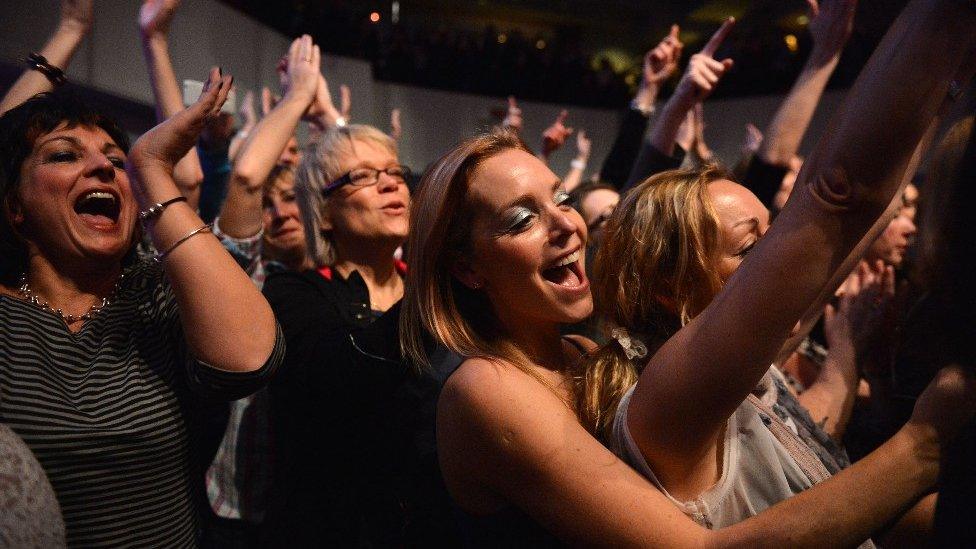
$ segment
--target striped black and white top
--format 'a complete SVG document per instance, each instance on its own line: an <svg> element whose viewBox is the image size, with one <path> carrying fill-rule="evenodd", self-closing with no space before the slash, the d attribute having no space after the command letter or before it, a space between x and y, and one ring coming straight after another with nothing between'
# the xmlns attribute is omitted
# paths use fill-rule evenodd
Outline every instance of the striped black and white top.
<svg viewBox="0 0 976 549"><path fill-rule="evenodd" d="M279 329L274 350L263 368L246 374L220 371L193 359L188 351L173 294L159 267L143 261L128 268L113 302L87 322L78 333L71 333L58 317L19 299L0 295L0 420L12 428L30 447L46 471L62 507L69 546L196 546L205 502L203 472L216 447L206 448L202 425L208 424L205 414L225 412L226 404L217 404L249 395L265 384L281 361L285 347Z"/></svg>

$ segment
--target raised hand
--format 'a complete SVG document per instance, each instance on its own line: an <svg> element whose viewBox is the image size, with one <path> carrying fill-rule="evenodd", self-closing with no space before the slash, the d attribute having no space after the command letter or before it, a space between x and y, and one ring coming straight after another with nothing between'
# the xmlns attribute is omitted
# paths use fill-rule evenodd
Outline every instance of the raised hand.
<svg viewBox="0 0 976 549"><path fill-rule="evenodd" d="M81 32L86 33L90 30L94 19L93 8L93 0L63 0L61 6L60 25L64 28L70 28Z"/></svg>
<svg viewBox="0 0 976 549"><path fill-rule="evenodd" d="M643 65L643 84L649 84L658 85L670 78L677 68L682 53L683 45L679 38L680 27L675 23L671 28L670 33L653 49L645 54Z"/></svg>
<svg viewBox="0 0 976 549"><path fill-rule="evenodd" d="M502 127L509 128L517 132L521 132L523 124L522 111L519 107L514 96L508 96L508 108L506 116L501 123Z"/></svg>
<svg viewBox="0 0 976 549"><path fill-rule="evenodd" d="M402 136L402 129L400 117L400 109L395 108L391 111L390 124L391 130L390 135L395 141L399 141Z"/></svg>
<svg viewBox="0 0 976 549"><path fill-rule="evenodd" d="M166 174L171 175L175 164L193 147L207 122L217 116L230 91L233 79L230 75L223 76L216 66L211 71L200 97L197 102L158 125L139 138L132 147L126 163L126 169L133 181L145 181L143 176L146 171L163 170ZM143 196L137 183L135 187L137 198Z"/></svg>
<svg viewBox="0 0 976 549"><path fill-rule="evenodd" d="M145 0L140 10L138 20L141 32L146 37L161 35L167 35L173 18L180 4L181 0Z"/></svg>
<svg viewBox="0 0 976 549"><path fill-rule="evenodd" d="M732 59L716 60L714 56L734 26L735 20L730 17L720 27L701 51L691 57L687 68L674 94L686 101L699 102L708 97L713 91L724 74L733 67Z"/></svg>
<svg viewBox="0 0 976 549"><path fill-rule="evenodd" d="M810 13L810 22L809 27L814 43L815 53L825 60L839 56L851 33L858 0L807 0Z"/></svg>
<svg viewBox="0 0 976 549"><path fill-rule="evenodd" d="M340 94L340 108L339 108L341 116L348 122L350 118L351 108L351 90L347 85L343 84L339 88Z"/></svg>
<svg viewBox="0 0 976 549"><path fill-rule="evenodd" d="M303 35L293 41L289 49L287 65L287 86L283 89L285 98L291 98L311 104L316 95L319 83L321 55L318 45L314 45L309 35Z"/></svg>
<svg viewBox="0 0 976 549"><path fill-rule="evenodd" d="M587 137L586 132L581 130L577 134L576 144L577 148L577 159L585 162L589 159L591 152L591 140Z"/></svg>
<svg viewBox="0 0 976 549"><path fill-rule="evenodd" d="M568 111L562 110L552 125L547 128L542 134L543 140L542 154L546 159L554 152L564 145L566 138L573 133L573 129L565 126L564 123L568 115Z"/></svg>

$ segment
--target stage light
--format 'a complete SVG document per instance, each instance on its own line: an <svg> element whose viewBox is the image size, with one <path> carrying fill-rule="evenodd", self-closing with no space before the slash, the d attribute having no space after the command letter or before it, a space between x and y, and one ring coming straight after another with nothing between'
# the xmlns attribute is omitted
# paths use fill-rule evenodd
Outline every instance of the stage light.
<svg viewBox="0 0 976 549"><path fill-rule="evenodd" d="M497 40L499 44L503 44L507 42L508 36L504 33L502 33L498 35Z"/></svg>
<svg viewBox="0 0 976 549"><path fill-rule="evenodd" d="M536 48L541 50L545 48L546 47L546 43L544 40L540 39L536 41Z"/></svg>
<svg viewBox="0 0 976 549"><path fill-rule="evenodd" d="M809 22L809 17L806 15L800 15L796 17L796 23L799 25L807 25Z"/></svg>
<svg viewBox="0 0 976 549"><path fill-rule="evenodd" d="M794 52L795 53L798 49L798 41L796 36L792 34L789 34L784 37L784 41L786 45L790 52Z"/></svg>
<svg viewBox="0 0 976 549"><path fill-rule="evenodd" d="M374 23L378 23L380 20L380 14L377 12L372 12L369 17L371 22Z"/></svg>

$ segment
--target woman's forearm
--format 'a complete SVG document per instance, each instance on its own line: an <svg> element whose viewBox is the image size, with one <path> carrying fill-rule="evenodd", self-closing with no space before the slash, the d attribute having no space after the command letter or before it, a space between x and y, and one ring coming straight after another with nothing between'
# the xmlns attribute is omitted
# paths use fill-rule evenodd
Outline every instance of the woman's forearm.
<svg viewBox="0 0 976 549"><path fill-rule="evenodd" d="M312 98L287 95L278 105L249 132L234 162L228 186L228 193L220 212L220 229L227 235L236 238L246 238L257 234L262 226L262 203L263 185L292 136Z"/></svg>
<svg viewBox="0 0 976 549"><path fill-rule="evenodd" d="M806 408L814 422L822 425L825 432L836 440L841 440L852 410L858 381L854 364L854 351L831 349L823 366L815 382L796 398Z"/></svg>
<svg viewBox="0 0 976 549"><path fill-rule="evenodd" d="M72 22L61 22L39 53L46 58L49 64L66 71L70 61L87 34L88 30L84 25ZM46 76L37 70L28 69L23 72L0 101L0 115L24 102L38 93L49 92L53 90L54 86Z"/></svg>
<svg viewBox="0 0 976 549"><path fill-rule="evenodd" d="M226 251L218 240L207 232L187 239L164 258L163 265L178 304L184 333L190 348L196 358L218 369L230 371L253 371L263 366L272 352L275 336L275 320L268 303L241 268ZM149 225L148 231L158 251L169 251L181 239L204 224L194 210L184 203L175 203L166 208L156 222ZM178 189L164 169L150 166L140 170L147 194L140 208L178 196Z"/></svg>
<svg viewBox="0 0 976 549"><path fill-rule="evenodd" d="M165 34L155 33L142 38L143 51L149 74L155 100L155 108L158 122L161 122L183 110L184 106L182 96L168 50L168 40ZM198 207L200 190L204 177L198 154L194 146L175 166L173 175L174 181L179 188L181 194L186 197L193 210Z"/></svg>
<svg viewBox="0 0 976 549"><path fill-rule="evenodd" d="M814 51L786 98L780 106L764 133L764 138L757 154L767 163L780 166L786 166L798 150L825 88L839 60L838 56L823 60L819 52Z"/></svg>
<svg viewBox="0 0 976 549"><path fill-rule="evenodd" d="M872 454L824 482L778 504L743 522L715 533L715 546L816 548L823 547L853 547L864 541L902 513L934 486L938 473L939 449L934 432L910 423Z"/></svg>

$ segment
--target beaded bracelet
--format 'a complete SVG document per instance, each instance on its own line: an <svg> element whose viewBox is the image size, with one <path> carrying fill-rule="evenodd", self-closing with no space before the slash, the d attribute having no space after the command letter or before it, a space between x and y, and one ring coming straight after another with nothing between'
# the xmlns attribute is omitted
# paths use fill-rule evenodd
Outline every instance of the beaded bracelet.
<svg viewBox="0 0 976 549"><path fill-rule="evenodd" d="M165 208L174 203L179 202L186 202L187 198L184 196L178 196L168 200L154 204L145 210L140 212L139 215L140 220L144 222L154 219L160 216Z"/></svg>
<svg viewBox="0 0 976 549"><path fill-rule="evenodd" d="M29 68L42 73L54 86L58 87L63 85L68 81L63 70L50 64L44 56L35 52L31 52L25 60Z"/></svg>
<svg viewBox="0 0 976 549"><path fill-rule="evenodd" d="M212 229L212 224L206 224L192 231L183 237L171 246L165 251L161 253L157 253L154 257L155 263L160 263L177 248L191 238L201 233L211 231Z"/></svg>

